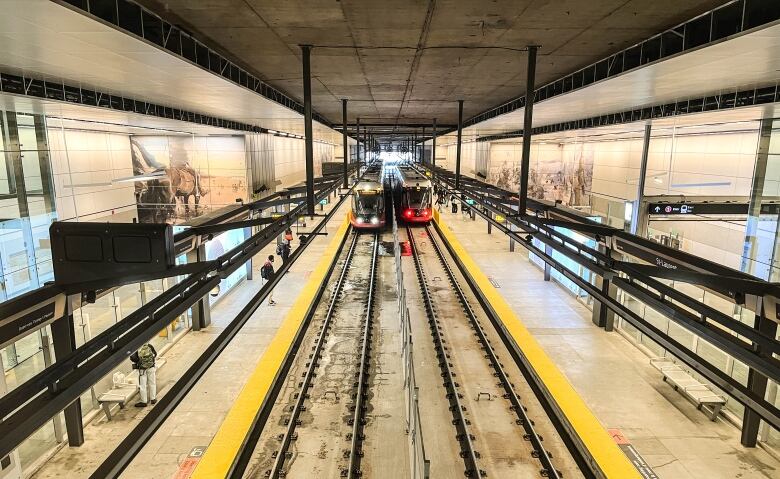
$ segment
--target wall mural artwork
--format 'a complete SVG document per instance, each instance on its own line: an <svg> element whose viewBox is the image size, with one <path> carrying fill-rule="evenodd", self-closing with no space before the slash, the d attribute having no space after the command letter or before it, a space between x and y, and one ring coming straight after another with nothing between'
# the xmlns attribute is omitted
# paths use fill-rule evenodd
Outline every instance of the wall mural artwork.
<svg viewBox="0 0 780 479"><path fill-rule="evenodd" d="M171 137L134 136L130 139L139 223L184 223L206 212L211 208L223 206L246 198L246 180L241 169L234 175L232 170L220 170L217 166L211 167L211 163L235 162L234 158L226 157L238 155L243 162L243 140L229 137L208 139L187 137ZM215 147L214 142L221 142L215 151L208 150Z"/></svg>
<svg viewBox="0 0 780 479"><path fill-rule="evenodd" d="M528 185L529 191L529 197L551 201L558 201L567 206L588 206L590 202L590 194L593 178L593 152L582 145L573 145L570 149L568 146L558 150L558 154L552 154L548 151L537 152L531 160ZM491 165L488 181L502 188L514 191L519 190L520 172L520 162L504 162L498 166Z"/></svg>

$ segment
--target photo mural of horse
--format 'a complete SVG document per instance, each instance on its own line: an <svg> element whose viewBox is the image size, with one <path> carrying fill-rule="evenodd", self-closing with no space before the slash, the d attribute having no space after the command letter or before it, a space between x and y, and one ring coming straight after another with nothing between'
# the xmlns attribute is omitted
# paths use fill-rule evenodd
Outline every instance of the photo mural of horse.
<svg viewBox="0 0 780 479"><path fill-rule="evenodd" d="M140 178L135 183L136 202L138 206L139 222L170 223L185 221L200 214L199 206L201 198L209 193L203 187L200 173L189 164L187 151L178 141L170 142L170 164L166 165L157 160L141 142L131 137L131 151L134 174ZM190 197L193 197L194 205L190 210Z"/></svg>

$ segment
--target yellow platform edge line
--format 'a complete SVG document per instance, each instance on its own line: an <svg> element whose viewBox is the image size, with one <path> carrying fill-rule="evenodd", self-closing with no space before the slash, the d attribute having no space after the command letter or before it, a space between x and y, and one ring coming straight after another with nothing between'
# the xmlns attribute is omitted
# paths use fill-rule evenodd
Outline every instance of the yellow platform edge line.
<svg viewBox="0 0 780 479"><path fill-rule="evenodd" d="M281 364L290 348L312 302L331 265L338 253L340 244L349 227L349 222L346 217L343 221L288 313L239 394L199 463L191 476L192 479L212 479L226 477L235 458L271 386Z"/></svg>
<svg viewBox="0 0 780 479"><path fill-rule="evenodd" d="M520 348L536 374L542 381L566 419L590 453L596 465L607 478L626 479L641 479L641 475L598 420L568 380L531 334L500 293L495 289L481 269L470 256L436 212L434 218L443 234L494 310L515 342Z"/></svg>

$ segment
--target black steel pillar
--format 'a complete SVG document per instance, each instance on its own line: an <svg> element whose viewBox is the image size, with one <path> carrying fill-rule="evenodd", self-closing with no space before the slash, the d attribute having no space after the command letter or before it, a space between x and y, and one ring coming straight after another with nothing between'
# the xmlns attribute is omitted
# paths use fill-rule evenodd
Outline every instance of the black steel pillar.
<svg viewBox="0 0 780 479"><path fill-rule="evenodd" d="M458 122L457 133L456 156L456 172L455 189L458 190L460 189L460 178L461 156L462 132L463 100L458 100Z"/></svg>
<svg viewBox="0 0 780 479"><path fill-rule="evenodd" d="M436 118L434 118L433 121L433 129L432 144L431 163L432 167L435 167L436 142L437 131L436 128Z"/></svg>
<svg viewBox="0 0 780 479"><path fill-rule="evenodd" d="M745 447L756 447L758 440L758 436L761 419L757 413L749 408L745 407L743 417L743 421L741 435L741 444ZM766 395L768 380L766 376L758 372L751 367L748 372L747 385L748 389L758 397L764 398ZM777 323L763 316L763 306L756 315L755 318L754 328L767 337L773 338L776 337L778 327ZM753 343L753 347L758 353L761 349L761 346Z"/></svg>
<svg viewBox="0 0 780 479"><path fill-rule="evenodd" d="M76 339L73 321L73 312L76 308L74 303L80 300L80 295L67 297L64 316L52 322L50 326L53 346L54 346L56 361L60 362L65 360L72 355L76 348ZM81 406L81 402L77 399L63 410L68 440L68 444L75 447L80 446L84 443L84 437Z"/></svg>
<svg viewBox="0 0 780 479"><path fill-rule="evenodd" d="M343 156L343 165L344 169L343 174L343 188L348 188L348 146L347 123L347 99L342 99L342 112L343 120L342 124Z"/></svg>
<svg viewBox="0 0 780 479"><path fill-rule="evenodd" d="M311 80L310 61L311 45L301 45L303 69L304 111L305 134L306 176L306 189L307 193L306 198L307 214L312 217L315 213L314 182L313 149L313 139L311 93Z"/></svg>
<svg viewBox="0 0 780 479"><path fill-rule="evenodd" d="M538 46L532 45L528 45L528 56L527 75L524 116L523 133L523 144L520 177L519 194L519 214L524 215L527 209L528 181L530 166L530 153L532 132L534 93L535 88L534 84L535 80L536 58Z"/></svg>
<svg viewBox="0 0 780 479"><path fill-rule="evenodd" d="M356 157L358 165L358 172L362 164L361 163L360 150L361 146L360 137L360 118L358 117L356 121Z"/></svg>
<svg viewBox="0 0 780 479"><path fill-rule="evenodd" d="M640 234L644 236L646 228L640 228L640 221L643 222L646 217L641 210L642 201L644 196L644 192L647 172L647 168L652 127L649 121L645 126L643 141L642 153L637 188L637 197L632 212L630 231L633 234Z"/></svg>
<svg viewBox="0 0 780 479"><path fill-rule="evenodd" d="M420 159L420 163L423 164L425 163L425 141L426 143L425 136L425 127L422 127L422 139L420 148L421 154Z"/></svg>
<svg viewBox="0 0 780 479"><path fill-rule="evenodd" d="M417 137L416 132L414 132L412 138L412 161L415 163L419 162L418 161L418 152Z"/></svg>

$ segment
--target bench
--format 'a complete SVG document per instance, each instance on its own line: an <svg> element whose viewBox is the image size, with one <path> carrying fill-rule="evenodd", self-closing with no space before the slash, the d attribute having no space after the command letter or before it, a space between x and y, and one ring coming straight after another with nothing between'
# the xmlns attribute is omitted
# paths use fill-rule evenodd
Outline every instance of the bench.
<svg viewBox="0 0 780 479"><path fill-rule="evenodd" d="M117 404L122 410L139 391L139 386L136 379L130 380L123 374L118 372L113 375L113 387L99 396L97 400L104 412L108 421L112 421L111 406ZM165 359L157 358L156 365L157 371L166 363Z"/></svg>
<svg viewBox="0 0 780 479"><path fill-rule="evenodd" d="M715 393L706 385L697 380L681 367L670 359L664 358L655 358L650 360L651 365L663 374L663 380L668 383L676 390L694 402L699 410L705 412L711 421L715 421L727 399Z"/></svg>

